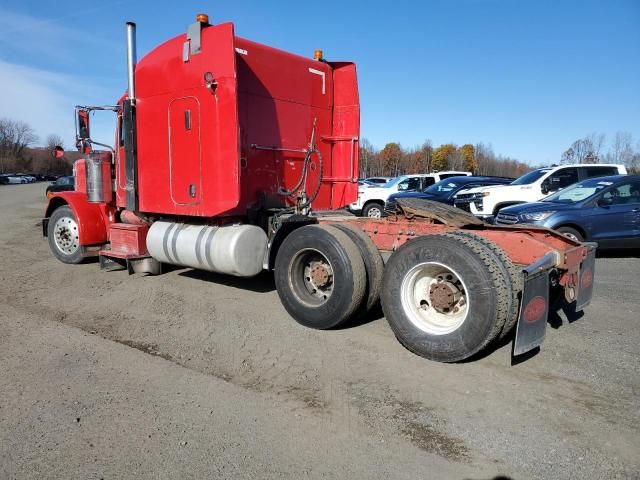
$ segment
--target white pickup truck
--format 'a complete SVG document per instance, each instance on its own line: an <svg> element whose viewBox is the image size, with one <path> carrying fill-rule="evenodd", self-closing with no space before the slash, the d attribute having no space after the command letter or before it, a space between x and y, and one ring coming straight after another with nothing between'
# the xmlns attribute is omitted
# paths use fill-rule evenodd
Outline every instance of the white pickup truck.
<svg viewBox="0 0 640 480"><path fill-rule="evenodd" d="M391 180L382 186L359 186L357 201L347 206L348 210L357 215L365 216L375 218L380 218L384 210L384 206L386 201L392 194L403 191L421 191L439 181L450 177L459 176L470 176L472 172L452 171L443 171L439 172L426 174L417 174L401 175Z"/></svg>
<svg viewBox="0 0 640 480"><path fill-rule="evenodd" d="M454 206L463 209L484 220L491 223L501 208L521 203L537 201L552 193L584 179L595 177L623 174L628 173L624 165L606 164L578 164L549 167L534 170L520 177L508 185L500 185L472 188L458 193L454 199Z"/></svg>

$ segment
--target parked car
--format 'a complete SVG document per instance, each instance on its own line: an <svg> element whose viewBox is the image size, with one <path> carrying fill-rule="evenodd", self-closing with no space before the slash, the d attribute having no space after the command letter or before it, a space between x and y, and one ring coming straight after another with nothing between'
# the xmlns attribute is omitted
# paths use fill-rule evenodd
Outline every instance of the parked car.
<svg viewBox="0 0 640 480"><path fill-rule="evenodd" d="M600 248L640 248L640 175L619 175L584 180L545 198L541 201L508 207L499 211L495 224L513 224L526 223L540 225L554 229L577 241L597 241Z"/></svg>
<svg viewBox="0 0 640 480"><path fill-rule="evenodd" d="M64 176L59 178L54 182L51 183L46 189L46 195L48 199L52 193L64 191L73 191L75 188L75 177L71 176Z"/></svg>
<svg viewBox="0 0 640 480"><path fill-rule="evenodd" d="M358 200L348 206L348 210L355 214L369 217L378 218L382 216L386 200L393 194L402 191L421 191L431 185L444 179L456 176L470 176L472 172L444 171L430 174L418 174L402 175L391 180L385 184L378 187L373 186L369 187L358 187Z"/></svg>
<svg viewBox="0 0 640 480"><path fill-rule="evenodd" d="M492 222L499 210L505 207L521 203L537 201L552 193L567 187L579 181L589 178L622 174L626 174L627 170L623 165L603 164L578 164L572 165L550 167L534 170L520 177L508 185L481 187L468 190L457 195L454 202L455 206L463 209L488 222Z"/></svg>
<svg viewBox="0 0 640 480"><path fill-rule="evenodd" d="M397 199L402 198L422 198L448 204L453 206L454 200L454 195L466 189L484 186L509 184L515 179L507 177L477 176L458 176L448 178L432 185L421 191L407 192L401 192L391 195L388 199L385 206L385 210L394 211Z"/></svg>
<svg viewBox="0 0 640 480"><path fill-rule="evenodd" d="M8 185L9 184L19 184L26 183L26 180L25 180L21 177L17 175L11 174L4 174L0 176L0 184Z"/></svg>
<svg viewBox="0 0 640 480"><path fill-rule="evenodd" d="M365 181L372 184L381 185L385 184L394 177L369 177L365 179Z"/></svg>

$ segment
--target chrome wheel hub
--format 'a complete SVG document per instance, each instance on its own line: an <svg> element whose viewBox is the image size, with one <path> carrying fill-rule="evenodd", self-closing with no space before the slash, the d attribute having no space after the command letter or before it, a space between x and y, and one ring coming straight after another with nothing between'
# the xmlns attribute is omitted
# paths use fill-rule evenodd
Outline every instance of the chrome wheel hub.
<svg viewBox="0 0 640 480"><path fill-rule="evenodd" d="M58 219L54 226L53 233L55 243L58 249L63 253L67 255L73 255L80 248L78 227L76 222L73 218L67 217L63 217Z"/></svg>

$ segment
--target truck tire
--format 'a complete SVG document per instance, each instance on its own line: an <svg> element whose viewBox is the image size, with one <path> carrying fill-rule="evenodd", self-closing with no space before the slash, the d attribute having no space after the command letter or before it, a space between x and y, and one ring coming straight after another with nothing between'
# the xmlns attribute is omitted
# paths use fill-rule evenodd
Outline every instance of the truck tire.
<svg viewBox="0 0 640 480"><path fill-rule="evenodd" d="M84 247L79 244L79 233L77 221L71 209L67 204L54 210L49 219L47 232L49 246L54 256L63 263L72 264L77 264L82 262L84 257Z"/></svg>
<svg viewBox="0 0 640 480"><path fill-rule="evenodd" d="M379 202L373 201L364 206L362 213L362 217L377 218L381 218L383 214L384 210L384 205Z"/></svg>
<svg viewBox="0 0 640 480"><path fill-rule="evenodd" d="M558 232L564 235L573 240L575 240L579 242L584 242L584 237L580 232L573 228L567 226L563 226L556 229Z"/></svg>
<svg viewBox="0 0 640 480"><path fill-rule="evenodd" d="M332 226L342 231L355 243L359 250L364 262L366 272L367 282L365 294L363 301L354 317L357 317L364 315L375 307L379 301L382 284L382 279L384 271L384 263L380 253L371 239L363 230L351 224L345 223L335 223Z"/></svg>
<svg viewBox="0 0 640 480"><path fill-rule="evenodd" d="M487 346L500 332L510 313L510 280L490 249L474 239L448 235L430 235L410 240L392 255L385 267L381 300L384 313L398 340L409 350L428 359L444 362L454 362L469 358Z"/></svg>
<svg viewBox="0 0 640 480"><path fill-rule="evenodd" d="M287 236L280 247L276 257L274 277L277 291L283 305L289 314L299 323L310 328L321 329L334 328L349 320L363 301L367 279L363 258L354 242L343 231L331 226L310 225L296 229Z"/></svg>
<svg viewBox="0 0 640 480"><path fill-rule="evenodd" d="M524 285L524 275L521 266L514 265L508 255L496 244L492 241L484 237L469 232L457 231L448 235L456 236L466 238L470 238L482 244L490 250L496 257L500 265L504 267L503 272L511 279L511 302L510 313L502 329L499 334L500 341L509 334L517 322L519 316L520 302Z"/></svg>

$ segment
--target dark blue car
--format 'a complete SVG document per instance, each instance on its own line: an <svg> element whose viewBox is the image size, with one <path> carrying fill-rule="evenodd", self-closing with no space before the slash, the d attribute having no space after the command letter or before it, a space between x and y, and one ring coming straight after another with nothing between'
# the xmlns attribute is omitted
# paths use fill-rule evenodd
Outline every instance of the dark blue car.
<svg viewBox="0 0 640 480"><path fill-rule="evenodd" d="M576 183L545 198L542 201L517 205L501 209L496 218L496 224L515 224L524 223L540 225L554 229L578 241L596 241L601 248L640 248L640 175L619 175L597 178L593 178Z"/></svg>
<svg viewBox="0 0 640 480"><path fill-rule="evenodd" d="M448 204L453 206L454 202L453 199L455 194L464 189L485 186L507 184L511 183L515 179L506 177L478 176L457 176L447 178L436 183L428 187L422 191L417 191L401 192L391 195L388 199L385 206L385 210L391 211L395 211L396 200L399 198L421 198Z"/></svg>

